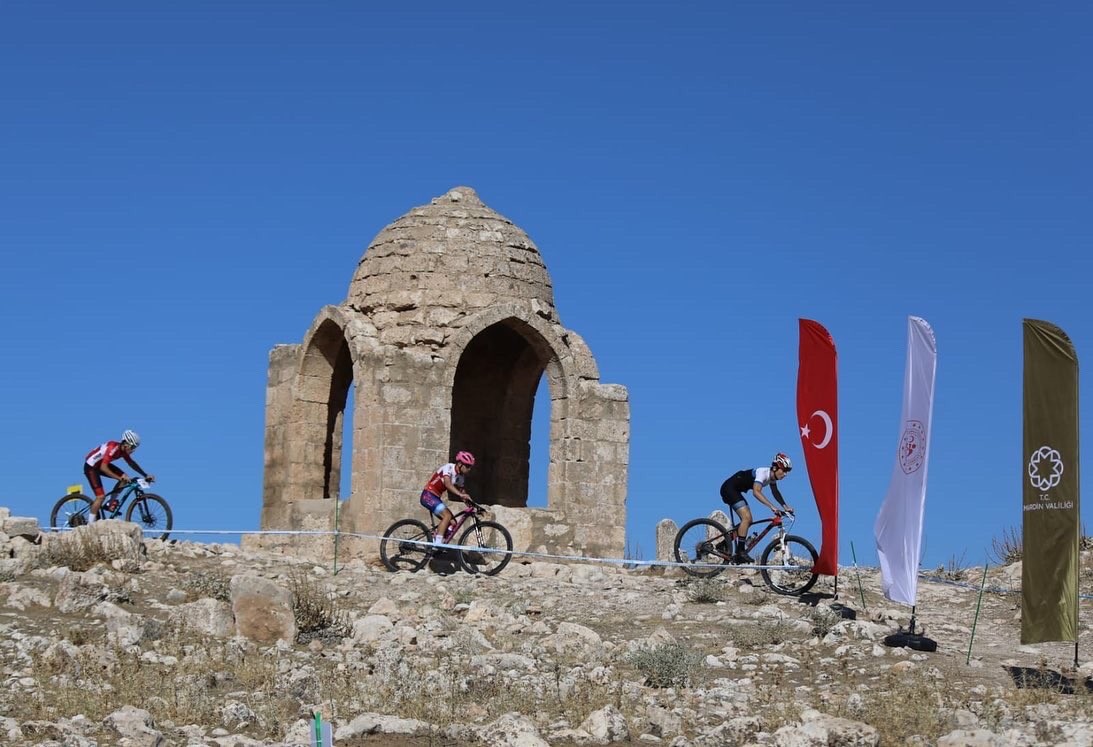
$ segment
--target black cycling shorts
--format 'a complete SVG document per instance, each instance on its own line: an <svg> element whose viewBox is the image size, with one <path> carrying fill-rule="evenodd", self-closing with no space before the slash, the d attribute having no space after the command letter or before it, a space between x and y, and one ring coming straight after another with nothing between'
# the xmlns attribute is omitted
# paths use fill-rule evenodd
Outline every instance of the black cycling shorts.
<svg viewBox="0 0 1093 747"><path fill-rule="evenodd" d="M754 481L751 470L741 470L724 481L720 489L720 494L723 501L735 510L748 504L745 493L753 487Z"/></svg>

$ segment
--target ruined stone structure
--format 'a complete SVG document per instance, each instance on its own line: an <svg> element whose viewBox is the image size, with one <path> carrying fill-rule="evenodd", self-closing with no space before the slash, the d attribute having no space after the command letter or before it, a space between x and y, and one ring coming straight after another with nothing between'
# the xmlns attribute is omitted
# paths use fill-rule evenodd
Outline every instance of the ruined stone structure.
<svg viewBox="0 0 1093 747"><path fill-rule="evenodd" d="M321 308L301 344L277 346L271 351L267 391L262 529L332 529L335 505L339 505L339 530L376 535L400 517L427 518L417 499L429 473L464 448L478 457L466 486L473 496L494 506L495 515L512 531L516 550L622 557L625 546L625 509L629 438L629 402L624 386L601 384L595 360L581 337L562 326L554 304L552 282L537 248L525 232L482 203L474 191L460 186L401 217L377 234L357 266L345 302ZM537 387L544 373L550 389L550 439L546 508L527 508L532 414ZM329 555L331 542L251 535L244 544L285 547L286 552ZM343 453L342 432L347 411L351 417L352 454ZM351 468L351 496L339 496L341 469ZM375 552L375 541L350 544L354 553ZM355 402L346 402L352 384Z"/></svg>

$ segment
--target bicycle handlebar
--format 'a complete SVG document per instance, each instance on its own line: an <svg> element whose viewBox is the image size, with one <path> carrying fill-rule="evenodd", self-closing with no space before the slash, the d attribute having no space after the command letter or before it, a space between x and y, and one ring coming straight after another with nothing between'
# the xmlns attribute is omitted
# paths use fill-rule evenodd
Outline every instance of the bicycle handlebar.
<svg viewBox="0 0 1093 747"><path fill-rule="evenodd" d="M795 513L780 510L775 512L773 522L780 525L792 526L796 519Z"/></svg>

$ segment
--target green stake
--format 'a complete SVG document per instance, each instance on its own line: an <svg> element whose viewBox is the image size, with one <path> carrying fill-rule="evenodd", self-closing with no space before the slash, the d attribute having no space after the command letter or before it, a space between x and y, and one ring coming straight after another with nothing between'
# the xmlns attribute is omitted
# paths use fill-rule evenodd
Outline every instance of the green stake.
<svg viewBox="0 0 1093 747"><path fill-rule="evenodd" d="M863 610L867 611L867 605L864 596L864 592L857 564L855 548L853 542L850 542L855 571L858 583L860 596Z"/></svg>
<svg viewBox="0 0 1093 747"><path fill-rule="evenodd" d="M334 527L334 549L333 574L336 575L338 571L337 564L339 542L340 520L339 512L340 504L340 499L335 498Z"/></svg>
<svg viewBox="0 0 1093 747"><path fill-rule="evenodd" d="M985 561L982 581L972 625L968 651L966 659L966 665L970 664L970 659L975 632L987 576L988 562Z"/></svg>
<svg viewBox="0 0 1093 747"><path fill-rule="evenodd" d="M316 747L322 747L322 739L321 716L317 711L314 715L315 741Z"/></svg>

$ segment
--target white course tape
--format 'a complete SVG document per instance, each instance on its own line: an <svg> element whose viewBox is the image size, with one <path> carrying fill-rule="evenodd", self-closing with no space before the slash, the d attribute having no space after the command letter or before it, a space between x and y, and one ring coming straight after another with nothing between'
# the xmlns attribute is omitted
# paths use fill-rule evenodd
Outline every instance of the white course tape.
<svg viewBox="0 0 1093 747"><path fill-rule="evenodd" d="M560 560L633 566L725 569L733 568L744 569L790 570L800 568L796 566L747 564L717 564L683 563L671 561L641 560L555 554L457 545L453 544L442 544L418 540L399 539L398 542L452 550L465 549L479 552L509 554L514 556L538 559ZM386 538L382 536L363 533L323 530L187 530L171 529L166 532L173 536L177 534L204 535L274 535L325 536L348 537L381 541ZM160 534L165 531L161 529L145 529L144 532L150 534Z"/></svg>
<svg viewBox="0 0 1093 747"><path fill-rule="evenodd" d="M477 552L496 553L505 553L521 557L589 563L598 563L630 566L723 569L750 569L787 570L800 569L796 566L747 564L715 564L683 563L672 561L642 560L566 555L475 547L469 547L453 544L440 544L417 540L403 539L398 542L452 550L467 549ZM192 530L170 529L168 534L213 535L277 535L350 537L383 541L383 536L361 533L326 530ZM919 578L934 583L969 589L975 591L979 589L978 585L943 578L920 571ZM983 588L985 592L999 594L1018 594L1020 590L991 586ZM164 530L144 528L143 532L150 534L161 534ZM1093 595L1079 595L1080 600L1093 600ZM49 531L70 531L65 528L50 528Z"/></svg>

